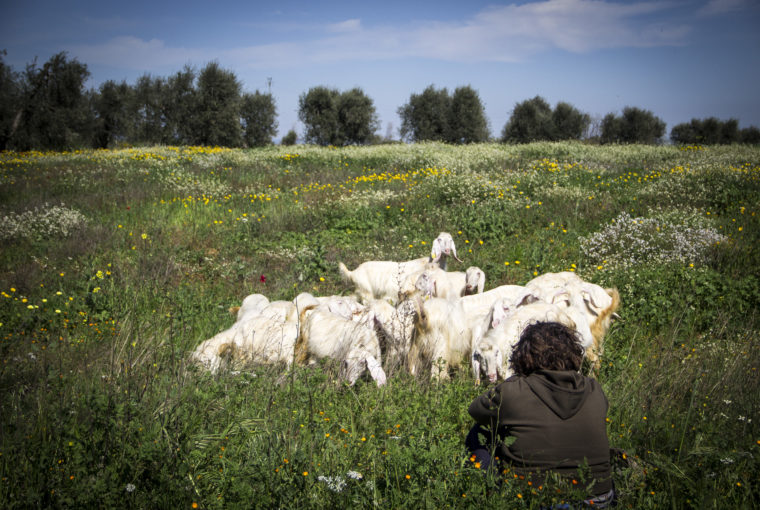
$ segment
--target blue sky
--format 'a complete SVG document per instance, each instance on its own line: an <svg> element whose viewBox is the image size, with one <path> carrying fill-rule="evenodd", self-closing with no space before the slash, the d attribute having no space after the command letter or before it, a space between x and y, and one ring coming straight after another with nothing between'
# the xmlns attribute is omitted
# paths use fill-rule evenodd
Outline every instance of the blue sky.
<svg viewBox="0 0 760 510"><path fill-rule="evenodd" d="M41 64L60 50L86 64L92 76L87 85L94 88L107 80L134 82L142 74L167 77L189 64L199 69L212 60L235 73L246 91L268 91L268 78L278 111L278 139L289 130L304 131L297 117L298 97L316 85L344 90L359 86L374 102L384 135L390 130L398 138L398 108L430 85L451 91L466 84L478 91L488 117L492 135L499 136L515 104L541 94L552 106L563 100L597 119L630 105L650 110L667 123L667 130L692 118L738 119L741 127L760 125L760 0L675 0L651 1L575 0L499 1L345 1L317 2L304 0L199 2L190 0L111 2L107 0L58 1L38 0L2 0L0 7L0 49L6 49L5 62L19 72L35 59Z"/></svg>

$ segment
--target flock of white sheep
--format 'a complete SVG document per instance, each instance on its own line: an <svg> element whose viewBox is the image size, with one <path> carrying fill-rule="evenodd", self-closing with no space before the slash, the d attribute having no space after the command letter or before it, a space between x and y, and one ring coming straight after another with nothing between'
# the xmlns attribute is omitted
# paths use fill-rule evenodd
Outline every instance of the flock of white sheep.
<svg viewBox="0 0 760 510"><path fill-rule="evenodd" d="M446 271L449 256L460 262L452 236L443 231L433 242L431 256L404 262L368 261L351 270L339 262L341 277L355 288L353 296L317 296L304 292L291 301L270 301L262 294L250 294L235 311L238 319L230 328L201 343L191 355L193 361L213 372L226 368L238 369L261 363L311 364L325 358L340 362L340 377L352 385L367 371L379 387L386 382L388 373L404 368L414 375L429 371L433 379L449 378L449 369L470 360L476 384L485 376L491 384L510 376L509 356L523 329L532 322L545 321L560 322L576 330L592 367L598 368L604 337L619 305L617 289L607 289L583 280L573 272L545 273L523 285L504 285L485 291L485 274L478 267L469 267L466 272Z"/></svg>

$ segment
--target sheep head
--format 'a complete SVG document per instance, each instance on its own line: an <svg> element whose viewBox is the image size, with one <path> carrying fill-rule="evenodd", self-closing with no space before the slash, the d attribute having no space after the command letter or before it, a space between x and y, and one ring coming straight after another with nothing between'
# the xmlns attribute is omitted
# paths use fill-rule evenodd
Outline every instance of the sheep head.
<svg viewBox="0 0 760 510"><path fill-rule="evenodd" d="M427 297L431 297L436 295L436 284L435 280L431 276L429 270L425 270L420 274L415 283L415 289L422 293L422 295Z"/></svg>
<svg viewBox="0 0 760 510"><path fill-rule="evenodd" d="M472 366L475 376L477 385L479 384L481 374L486 376L490 384L495 383L500 376L504 378L505 372L503 367L504 357L500 348L486 337L484 337L477 349L472 352Z"/></svg>
<svg viewBox="0 0 760 510"><path fill-rule="evenodd" d="M462 260L457 257L455 244L451 235L446 232L441 232L437 238L433 242L431 257L434 262L438 262L441 268L445 270L446 266L446 257L453 256L457 261L462 262Z"/></svg>
<svg viewBox="0 0 760 510"><path fill-rule="evenodd" d="M465 295L478 294L482 293L484 289L485 279L485 274L481 269L475 266L470 266L465 273Z"/></svg>
<svg viewBox="0 0 760 510"><path fill-rule="evenodd" d="M369 371L371 376L378 386L383 386L387 381L386 375L379 361L373 356L365 352L355 352L349 354L343 361L341 365L341 377L347 381L352 387L365 371Z"/></svg>

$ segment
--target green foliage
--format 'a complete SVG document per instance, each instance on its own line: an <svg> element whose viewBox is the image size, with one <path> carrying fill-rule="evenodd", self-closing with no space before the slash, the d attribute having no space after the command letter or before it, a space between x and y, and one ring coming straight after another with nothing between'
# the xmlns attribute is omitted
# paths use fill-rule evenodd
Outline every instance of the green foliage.
<svg viewBox="0 0 760 510"><path fill-rule="evenodd" d="M552 139L556 141L569 140L579 140L585 135L590 123L590 115L581 112L568 103L564 102L558 102L552 113L552 122L554 126L555 133Z"/></svg>
<svg viewBox="0 0 760 510"><path fill-rule="evenodd" d="M742 141L740 132L738 128L738 122L735 118L724 121L712 117L705 119L693 119L688 123L679 124L673 127L670 134L671 142L685 145L694 144L730 144Z"/></svg>
<svg viewBox="0 0 760 510"><path fill-rule="evenodd" d="M487 141L489 136L488 123L486 119L483 104L477 92L469 86L456 87L451 99L449 127L450 126L449 142L458 144L479 143Z"/></svg>
<svg viewBox="0 0 760 510"><path fill-rule="evenodd" d="M129 138L140 144L149 144L159 140L163 144L169 136L166 127L165 109L163 103L163 96L166 88L165 79L158 77L152 77L148 74L143 74L136 82L132 98L130 119L132 124Z"/></svg>
<svg viewBox="0 0 760 510"><path fill-rule="evenodd" d="M195 144L202 145L234 147L240 145L241 137L240 115L241 85L232 71L223 70L217 62L210 62L199 73L197 86L198 110L194 119L194 128Z"/></svg>
<svg viewBox="0 0 760 510"><path fill-rule="evenodd" d="M525 143L541 140L551 140L552 132L552 114L550 105L540 96L537 96L532 99L524 101L516 105L508 122L505 126L502 132L502 141L506 142Z"/></svg>
<svg viewBox="0 0 760 510"><path fill-rule="evenodd" d="M299 118L305 124L306 129L304 137L307 143L315 143L319 145L332 145L337 146L357 144L361 145L370 142L379 126L373 102L358 87L342 93L335 89L329 89L325 87L314 87L299 97Z"/></svg>
<svg viewBox="0 0 760 510"><path fill-rule="evenodd" d="M658 143L664 135L666 124L650 111L628 106L623 109L622 116L610 113L605 116L602 123L601 143L640 143L651 144Z"/></svg>
<svg viewBox="0 0 760 510"><path fill-rule="evenodd" d="M557 103L553 111L547 102L540 95L516 105L509 119L502 132L502 141L508 143L525 143L543 140L554 141L580 139L585 133L588 128L590 121L589 115L579 111L566 102Z"/></svg>
<svg viewBox="0 0 760 510"><path fill-rule="evenodd" d="M195 142L196 115L200 107L198 93L195 86L197 76L195 70L188 65L182 70L169 77L163 92L163 102L166 114L166 119L169 143L176 144L191 144Z"/></svg>
<svg viewBox="0 0 760 510"><path fill-rule="evenodd" d="M17 129L17 124L20 120L20 113L19 106L22 94L18 75L2 60L7 51L3 50L0 53L0 150L5 150L9 146L13 132Z"/></svg>
<svg viewBox="0 0 760 510"><path fill-rule="evenodd" d="M369 143L379 128L379 123L372 99L366 96L360 88L355 88L344 92L338 97L337 106L340 130L339 145L350 145L354 144L361 145Z"/></svg>
<svg viewBox="0 0 760 510"><path fill-rule="evenodd" d="M401 119L400 135L402 139L418 142L423 141L448 141L450 138L451 98L446 88L437 91L434 86L430 85L420 94L412 94L408 103L398 108L398 114Z"/></svg>
<svg viewBox="0 0 760 510"><path fill-rule="evenodd" d="M113 146L116 142L125 140L128 134L128 123L129 115L128 106L132 100L131 98L132 90L126 82L117 83L110 80L99 86L99 93L93 97L96 125L93 146L97 148L106 148Z"/></svg>
<svg viewBox="0 0 760 510"><path fill-rule="evenodd" d="M469 86L457 87L451 96L446 88L437 91L432 84L420 94L411 94L409 102L397 109L402 122L400 130L401 138L414 142L429 141L438 141L456 144L463 144L485 142L489 135L488 126L482 102L477 92Z"/></svg>
<svg viewBox="0 0 760 510"><path fill-rule="evenodd" d="M746 144L756 145L760 144L760 129L755 126L749 126L751 127L740 129L740 142Z"/></svg>
<svg viewBox="0 0 760 510"><path fill-rule="evenodd" d="M75 59L70 60L64 51L53 56L39 69L35 63L28 65L23 75L23 90L18 121L14 118L10 134L10 145L19 150L28 150L32 148L41 147L59 150L84 146L88 142L92 119L83 90L84 84L90 74L86 66Z"/></svg>
<svg viewBox="0 0 760 510"><path fill-rule="evenodd" d="M340 128L338 115L338 101L341 93L336 89L319 86L310 89L299 97L299 118L305 125L304 139L308 143L314 143L318 145L338 145Z"/></svg>
<svg viewBox="0 0 760 510"><path fill-rule="evenodd" d="M276 109L274 98L269 94L262 94L257 91L253 94L244 94L242 99L241 116L244 127L243 140L248 147L256 147L272 144L272 139L276 134L277 127L276 116Z"/></svg>
<svg viewBox="0 0 760 510"><path fill-rule="evenodd" d="M282 139L280 144L286 146L291 145L295 145L297 141L297 134L294 130L290 129Z"/></svg>

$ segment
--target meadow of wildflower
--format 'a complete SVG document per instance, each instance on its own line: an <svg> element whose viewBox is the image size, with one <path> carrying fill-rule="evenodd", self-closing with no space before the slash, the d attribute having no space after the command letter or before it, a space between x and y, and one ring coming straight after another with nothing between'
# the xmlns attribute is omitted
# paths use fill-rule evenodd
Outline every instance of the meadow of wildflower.
<svg viewBox="0 0 760 510"><path fill-rule="evenodd" d="M760 499L760 408L758 339L760 284L760 148L743 146L595 146L578 143L455 146L428 144L333 148L297 146L242 150L196 147L164 147L60 153L1 153L0 162L0 508L471 508L498 504L505 508L538 508L573 498L573 485L557 482L535 487L507 472L485 473L465 454L464 437L471 424L466 407L485 387L476 387L468 370L454 373L451 381L437 385L395 369L381 389L367 379L347 388L329 362L312 367L259 366L237 373L211 375L188 365L188 352L235 321L228 309L253 292L287 300L304 291L322 295L350 293L336 270L339 260L351 267L370 259L403 260L428 255L432 239L441 231L452 232L463 264L453 263L454 271L476 264L487 274L486 289L501 284L523 284L540 273L570 270L595 283L620 289L622 318L608 331L599 379L609 399L608 432L611 445L626 452L615 463L614 474L622 508L754 508Z"/></svg>

